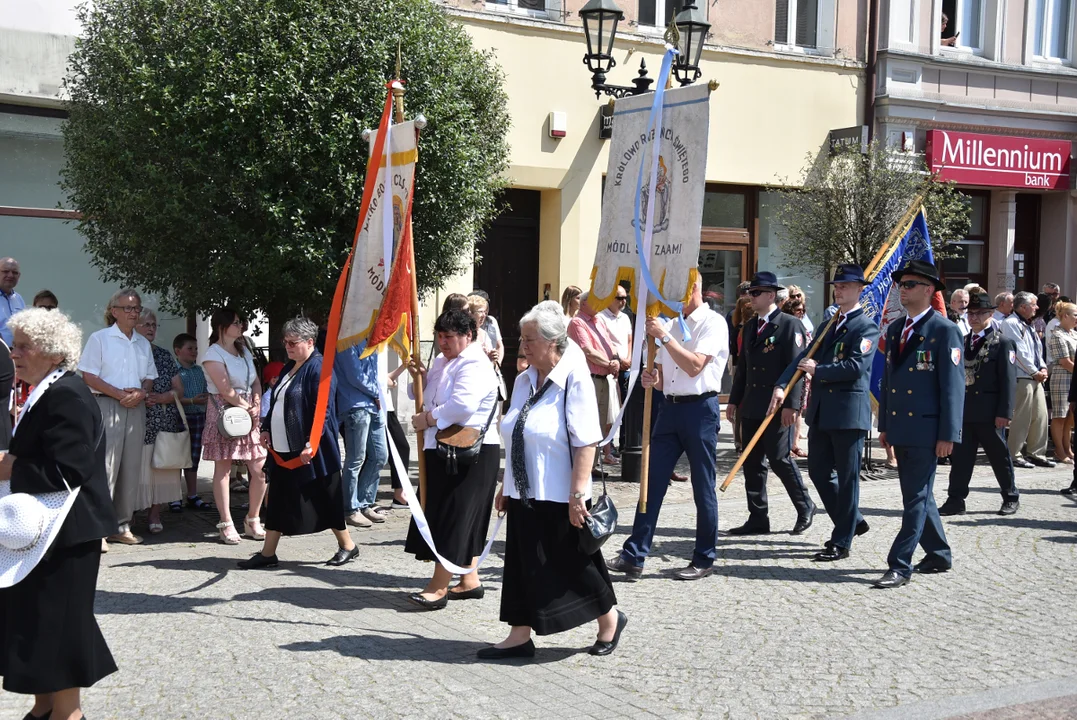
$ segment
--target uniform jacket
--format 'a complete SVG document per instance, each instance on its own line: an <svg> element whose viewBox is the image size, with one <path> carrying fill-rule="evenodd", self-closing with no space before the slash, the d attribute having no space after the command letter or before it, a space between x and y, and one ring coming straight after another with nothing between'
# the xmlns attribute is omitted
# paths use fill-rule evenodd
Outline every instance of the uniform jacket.
<svg viewBox="0 0 1077 720"><path fill-rule="evenodd" d="M1012 340L988 325L981 353L985 353L984 359L975 373L975 383L965 388L964 423L994 423L994 419L999 417L1011 419L1014 411L1016 386L1015 345ZM969 355L973 333L966 337L967 342L965 349L967 359L972 362L973 356ZM997 344L992 343L993 337L998 339Z"/></svg>
<svg viewBox="0 0 1077 720"><path fill-rule="evenodd" d="M897 446L932 447L939 441L960 442L965 391L963 358L964 339L958 326L931 310L916 324L903 352L899 352L900 338L904 328L904 319L891 323L887 330L886 341L887 360L881 390L879 408L879 431L887 433L887 443Z"/></svg>
<svg viewBox="0 0 1077 720"><path fill-rule="evenodd" d="M742 418L761 419L766 417L773 389L784 370L807 345L804 327L798 318L779 311L772 315L762 333L758 333L758 320L754 320L743 328L743 347L738 359L729 401L738 408ZM783 407L800 410L803 385L802 379L787 395Z"/></svg>
<svg viewBox="0 0 1077 720"><path fill-rule="evenodd" d="M848 315L840 331L827 330L813 358L817 364L804 420L808 425L824 430L854 429L869 431L872 417L870 387L871 368L880 332L879 327L858 308ZM784 388L794 374L798 363L808 353L806 348L785 370L775 385Z"/></svg>
<svg viewBox="0 0 1077 720"><path fill-rule="evenodd" d="M115 534L119 528L109 491L105 463L106 446L103 423L97 402L81 378L69 371L49 386L21 420L10 445L10 454L16 458L12 466L11 489L13 493L47 493L67 490L67 486L82 487L55 540L55 547L69 547Z"/></svg>

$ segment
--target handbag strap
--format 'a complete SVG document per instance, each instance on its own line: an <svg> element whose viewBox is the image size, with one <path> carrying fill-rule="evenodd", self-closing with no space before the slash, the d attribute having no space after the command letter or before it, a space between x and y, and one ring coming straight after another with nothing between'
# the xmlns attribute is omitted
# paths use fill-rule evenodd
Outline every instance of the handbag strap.
<svg viewBox="0 0 1077 720"><path fill-rule="evenodd" d="M180 402L178 394L174 393L174 402L176 406L186 431L189 432L190 430L186 416L186 414Z"/></svg>
<svg viewBox="0 0 1077 720"><path fill-rule="evenodd" d="M573 447L571 443L571 438L569 431L567 417L567 387L563 391L563 406L566 434L568 440L569 452L569 458L570 468L574 469L573 452ZM601 449L596 444L596 452L599 453L599 462L600 478L602 482L602 495L607 496L606 480L605 478L606 474L603 470Z"/></svg>

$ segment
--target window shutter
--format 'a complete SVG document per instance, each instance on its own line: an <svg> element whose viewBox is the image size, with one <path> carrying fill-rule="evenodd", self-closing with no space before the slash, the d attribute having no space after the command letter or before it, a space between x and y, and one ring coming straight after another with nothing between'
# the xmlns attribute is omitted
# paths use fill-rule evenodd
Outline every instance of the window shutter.
<svg viewBox="0 0 1077 720"><path fill-rule="evenodd" d="M789 39L788 25L789 23L789 2L792 0L776 0L775 36L774 41L777 44L789 44Z"/></svg>

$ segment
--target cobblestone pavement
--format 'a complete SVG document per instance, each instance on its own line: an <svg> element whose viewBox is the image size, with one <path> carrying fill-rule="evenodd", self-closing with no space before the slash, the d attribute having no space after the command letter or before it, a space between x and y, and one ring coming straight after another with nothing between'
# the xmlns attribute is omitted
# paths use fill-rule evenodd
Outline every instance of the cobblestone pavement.
<svg viewBox="0 0 1077 720"><path fill-rule="evenodd" d="M234 563L259 549L253 540L232 548L215 542L211 514L165 515L166 531L138 547L115 546L103 561L96 612L121 670L86 693L85 711L92 720L137 718L246 719L369 717L568 718L699 717L713 718L912 717L1075 717L1077 589L1071 575L1077 555L1077 503L1057 493L1070 480L1069 469L1021 471L1022 508L1014 518L995 515L1001 500L987 466L980 465L975 477L967 515L945 520L956 563L952 573L919 577L899 591L874 591L868 584L886 568L885 558L900 521L900 496L894 475L862 484L862 510L871 527L845 562L823 566L809 562L832 528L823 514L802 537L789 536L795 514L778 481L770 480L773 535L720 539L715 575L695 583L675 582L667 575L688 562L695 532L690 485L678 483L669 489L654 552L640 583L616 583L620 605L630 619L620 647L610 658L594 658L583 652L594 640L594 626L540 639L534 663L482 664L473 657L477 648L501 640L507 629L498 622L501 541L480 574L489 591L485 600L454 603L441 612L412 611L404 595L423 586L432 567L402 553L409 514L397 510L383 526L351 532L363 551L358 562L338 569L322 565L335 549L330 533L281 541L279 570L239 572ZM742 480L720 497L720 525L723 530L746 519ZM0 693L0 717L19 718L30 706L25 698ZM636 486L614 482L611 491L629 524ZM623 534L606 547L619 549Z"/></svg>

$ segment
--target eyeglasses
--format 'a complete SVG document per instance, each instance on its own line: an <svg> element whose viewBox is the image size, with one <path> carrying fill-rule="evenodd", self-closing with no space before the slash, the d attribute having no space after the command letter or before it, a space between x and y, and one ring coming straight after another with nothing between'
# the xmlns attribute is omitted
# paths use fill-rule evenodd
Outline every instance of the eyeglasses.
<svg viewBox="0 0 1077 720"><path fill-rule="evenodd" d="M48 311L51 311L57 309L58 305L37 305L36 308L40 309L44 309Z"/></svg>
<svg viewBox="0 0 1077 720"><path fill-rule="evenodd" d="M905 281L901 281L897 283L900 287L907 290L911 290L918 286L932 287L933 286L929 283L912 280L907 280Z"/></svg>
<svg viewBox="0 0 1077 720"><path fill-rule="evenodd" d="M768 292L772 292L772 291L760 289L752 289L747 292L752 297L758 297L764 293Z"/></svg>
<svg viewBox="0 0 1077 720"><path fill-rule="evenodd" d="M289 340L285 339L283 342L286 347L290 349L294 348L307 341L305 340Z"/></svg>
<svg viewBox="0 0 1077 720"><path fill-rule="evenodd" d="M792 299L799 299L803 297L804 296L800 293L794 293L796 294L791 294L789 297Z"/></svg>
<svg viewBox="0 0 1077 720"><path fill-rule="evenodd" d="M616 296L616 300L620 302L626 302L627 300L627 296Z"/></svg>
<svg viewBox="0 0 1077 720"><path fill-rule="evenodd" d="M158 325L157 323L153 323L148 322L144 323L141 323L141 327L156 329L157 329Z"/></svg>
<svg viewBox="0 0 1077 720"><path fill-rule="evenodd" d="M119 310L123 312L128 314L135 313L141 313L143 309L141 306L114 306L113 309Z"/></svg>

